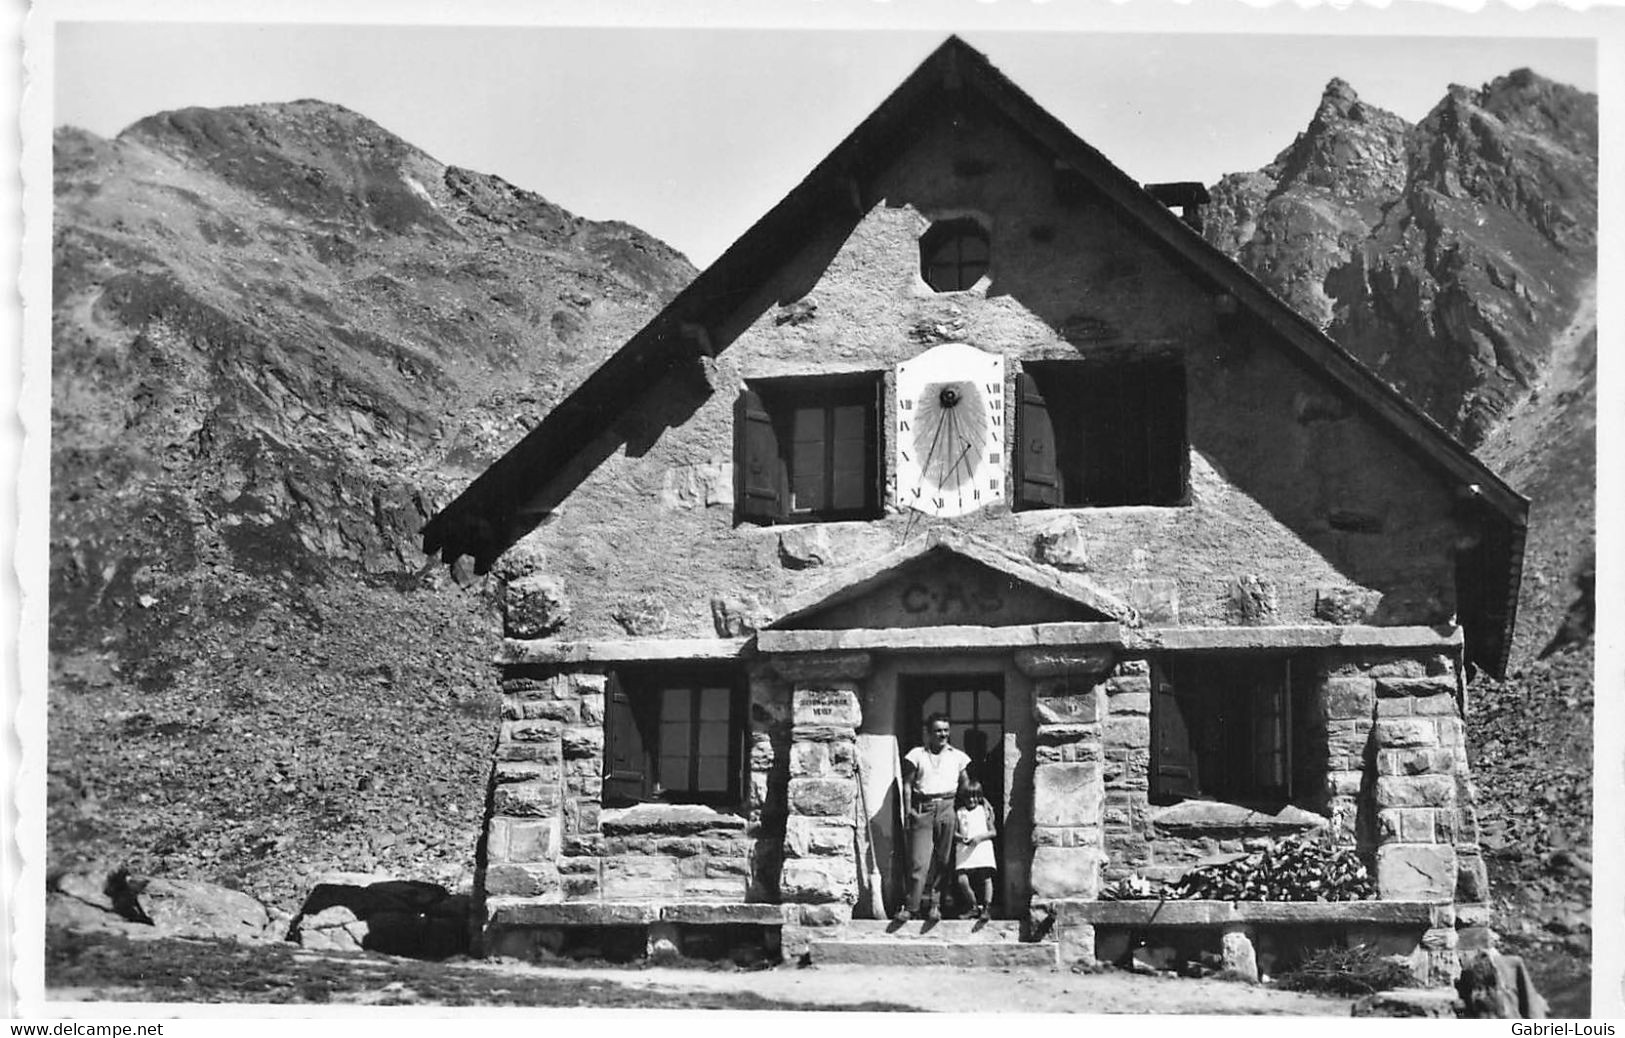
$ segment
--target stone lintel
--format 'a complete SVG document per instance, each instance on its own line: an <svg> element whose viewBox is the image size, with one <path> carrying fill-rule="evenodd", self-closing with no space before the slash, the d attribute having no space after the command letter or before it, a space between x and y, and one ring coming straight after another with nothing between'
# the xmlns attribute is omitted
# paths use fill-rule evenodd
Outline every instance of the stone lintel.
<svg viewBox="0 0 1625 1038"><path fill-rule="evenodd" d="M699 902L666 904L660 911L660 918L665 922L695 924L745 924L778 925L799 919L801 906L794 904L787 905L754 903Z"/></svg>
<svg viewBox="0 0 1625 1038"><path fill-rule="evenodd" d="M777 654L779 650L771 650L758 644L758 652L776 652L765 660L774 673L784 680L804 683L830 681L856 681L868 676L872 669L873 659L867 652L851 651L786 650L786 654ZM760 632L759 639L779 632ZM844 632L788 632L826 634Z"/></svg>
<svg viewBox="0 0 1625 1038"><path fill-rule="evenodd" d="M698 804L666 804L646 803L620 809L605 809L600 814L599 823L601 831L607 834L625 834L629 833L671 835L683 835L715 830L744 830L747 823L743 817Z"/></svg>
<svg viewBox="0 0 1625 1038"><path fill-rule="evenodd" d="M1103 680L1117 660L1116 645L1091 647L1045 646L1016 649L1014 656L1015 665L1024 675L1034 678L1057 677L1075 677L1088 682L1097 682Z"/></svg>
<svg viewBox="0 0 1625 1038"><path fill-rule="evenodd" d="M1242 627L1200 627L1124 629L1125 649L1133 653L1172 651L1220 651L1327 648L1420 649L1455 650L1463 645L1461 629L1453 625L1380 627L1364 626L1303 625L1298 626Z"/></svg>
<svg viewBox="0 0 1625 1038"><path fill-rule="evenodd" d="M1202 900L1144 900L1119 901L1063 900L1049 902L1061 922L1078 921L1097 926L1154 927L1223 926L1242 924L1300 925L1384 925L1430 927L1434 903L1422 901L1278 902L1237 902Z"/></svg>
<svg viewBox="0 0 1625 1038"><path fill-rule="evenodd" d="M750 638L727 639L623 639L576 641L506 639L496 662L503 665L530 664L561 664L595 662L630 662L676 660L726 660L744 657L749 653Z"/></svg>
<svg viewBox="0 0 1625 1038"><path fill-rule="evenodd" d="M509 927L532 926L568 926L645 925L661 919L662 905L654 901L626 902L606 902L594 901L541 903L526 899L491 899L487 904L487 925Z"/></svg>
<svg viewBox="0 0 1625 1038"><path fill-rule="evenodd" d="M1329 825L1329 818L1292 805L1286 805L1273 814L1219 801L1188 800L1174 805L1152 809L1150 820L1154 831L1163 834L1182 836L1199 835L1215 831L1278 835L1300 833L1324 828Z"/></svg>
<svg viewBox="0 0 1625 1038"><path fill-rule="evenodd" d="M1014 649L1050 646L1094 646L1115 647L1121 643L1121 625L1111 622L1092 623L1054 623L996 627L969 625L951 625L913 628L861 628L837 630L768 630L757 633L757 649L763 653L818 653L873 650L938 653L960 650Z"/></svg>

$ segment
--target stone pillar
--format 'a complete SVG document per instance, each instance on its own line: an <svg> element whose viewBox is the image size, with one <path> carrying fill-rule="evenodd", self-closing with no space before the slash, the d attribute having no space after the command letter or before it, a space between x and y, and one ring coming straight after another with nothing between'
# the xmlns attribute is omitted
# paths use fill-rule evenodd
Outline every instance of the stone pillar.
<svg viewBox="0 0 1625 1038"><path fill-rule="evenodd" d="M752 666L750 677L749 774L746 806L747 834L752 844L749 900L761 903L780 902L779 883L782 869L787 807L788 762L791 724L789 687L766 665Z"/></svg>
<svg viewBox="0 0 1625 1038"><path fill-rule="evenodd" d="M1256 952L1251 928L1243 924L1230 924L1225 927L1221 935L1221 950L1224 973L1231 977L1251 983L1258 983L1260 978Z"/></svg>
<svg viewBox="0 0 1625 1038"><path fill-rule="evenodd" d="M779 890L782 901L803 903L802 922L819 926L849 920L858 898L858 865L856 844L857 764L856 732L861 722L859 680L869 672L870 658L865 654L844 654L773 660L773 668L792 683L787 812Z"/></svg>
<svg viewBox="0 0 1625 1038"><path fill-rule="evenodd" d="M1029 880L1035 902L1094 898L1098 891L1103 860L1102 811L1104 796L1103 722L1107 713L1100 683L1111 664L1111 652L1086 650L1031 650L1017 653L1017 667L1034 680L1034 716L1037 728L1033 785L1033 858Z"/></svg>
<svg viewBox="0 0 1625 1038"><path fill-rule="evenodd" d="M1324 799L1330 820L1329 835L1334 843L1346 847L1360 847L1360 796L1365 785L1366 753L1374 723L1375 691L1372 679L1353 664L1342 664L1327 672L1320 689L1320 704L1324 719L1326 762Z"/></svg>
<svg viewBox="0 0 1625 1038"><path fill-rule="evenodd" d="M556 902L579 890L581 879L561 875L561 859L568 841L596 831L602 752L603 675L539 670L518 667L503 680L503 714L492 773L492 812L486 835L488 856L483 889L489 897L517 897ZM597 857L592 862L590 885L596 895Z"/></svg>
<svg viewBox="0 0 1625 1038"><path fill-rule="evenodd" d="M1455 751L1464 743L1464 725L1459 716L1454 675L1427 674L1419 661L1405 660L1370 668L1377 694L1375 731L1377 776L1375 790L1379 842L1375 878L1383 900L1453 900L1457 885L1456 833L1459 826Z"/></svg>

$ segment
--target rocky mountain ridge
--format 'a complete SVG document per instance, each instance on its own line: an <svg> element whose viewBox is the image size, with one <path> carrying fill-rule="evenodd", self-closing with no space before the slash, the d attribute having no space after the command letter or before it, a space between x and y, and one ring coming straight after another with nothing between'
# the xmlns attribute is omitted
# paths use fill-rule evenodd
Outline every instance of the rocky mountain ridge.
<svg viewBox="0 0 1625 1038"><path fill-rule="evenodd" d="M1306 130L1270 164L1255 172L1231 174L1215 185L1205 215L1207 236L1442 425L1533 500L1534 513L1513 658L1527 661L1545 645L1570 603L1573 578L1593 549L1594 448L1597 98L1524 69L1475 90L1456 85L1416 126L1363 101L1342 78L1330 81Z"/></svg>
<svg viewBox="0 0 1625 1038"><path fill-rule="evenodd" d="M110 141L73 129L57 130L53 292L50 797L52 863L116 852L142 871L191 873L248 885L275 903L300 897L310 869L396 867L450 883L471 868L495 705L475 660L491 656L498 627L482 584L461 569L448 575L418 551L417 528L694 275L677 252L626 224L588 221L496 177L442 164L356 113L317 101L281 105L171 112L145 119Z"/></svg>
<svg viewBox="0 0 1625 1038"><path fill-rule="evenodd" d="M1205 213L1207 236L1460 439L1532 503L1510 673L1504 682L1480 677L1469 691L1470 745L1499 930L1535 964L1542 988L1571 1010L1584 1002L1590 944L1590 854L1595 534L1597 98L1520 69L1476 90L1455 86L1416 126L1361 101L1347 81L1331 80L1305 132L1261 170L1224 177Z"/></svg>
<svg viewBox="0 0 1625 1038"><path fill-rule="evenodd" d="M141 872L226 882L286 912L329 870L383 872L459 886L472 869L498 701L477 661L492 656L499 627L485 582L462 568L447 572L418 552L416 529L694 276L677 252L624 223L588 221L498 178L443 164L356 113L320 101L162 113L109 140L68 128L55 134L49 853L53 867L122 860ZM1595 399L1594 271L1596 99L1519 71L1476 92L1456 88L1416 127L1366 104L1340 79L1328 86L1304 134L1261 171L1225 177L1207 211L1207 235L1460 436L1535 502L1514 667L1527 668L1564 626L1591 538ZM1551 787L1549 817L1590 817L1590 789L1551 762L1500 757L1514 784L1491 785L1493 832L1545 871L1552 853L1588 854L1589 833L1553 835L1517 810L1517 788ZM1562 687L1577 706L1541 716L1589 723L1590 689L1571 689L1590 638L1585 626L1527 688ZM1499 685L1488 692L1484 738L1503 747L1520 712ZM1589 743L1553 729L1553 756L1589 758ZM1572 904L1579 878L1551 879L1551 903ZM1531 875L1511 861L1497 878Z"/></svg>

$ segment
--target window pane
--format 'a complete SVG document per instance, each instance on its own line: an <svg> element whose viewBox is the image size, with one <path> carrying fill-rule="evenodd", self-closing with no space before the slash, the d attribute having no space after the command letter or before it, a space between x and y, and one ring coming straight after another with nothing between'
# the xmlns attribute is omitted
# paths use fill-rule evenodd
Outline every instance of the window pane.
<svg viewBox="0 0 1625 1038"><path fill-rule="evenodd" d="M967 235L959 239L960 261L968 265L975 265L985 269L989 256L989 247L987 242L978 236Z"/></svg>
<svg viewBox="0 0 1625 1038"><path fill-rule="evenodd" d="M859 405L848 405L833 408L834 438L832 445L833 465L831 506L836 509L853 509L863 507L866 503L865 483L868 453L866 435L866 407Z"/></svg>
<svg viewBox="0 0 1625 1038"><path fill-rule="evenodd" d="M686 755L676 756L662 754L659 761L661 787L668 790L686 790L690 788L688 779L689 759Z"/></svg>
<svg viewBox="0 0 1625 1038"><path fill-rule="evenodd" d="M686 688L665 689L662 696L660 715L662 722L678 720L686 722L691 715L691 690Z"/></svg>
<svg viewBox="0 0 1625 1038"><path fill-rule="evenodd" d="M825 408L795 408L793 422L793 441L798 444L809 442L822 442L825 436Z"/></svg>
<svg viewBox="0 0 1625 1038"><path fill-rule="evenodd" d="M714 755L727 756L729 747L727 722L706 722L700 725L698 735L698 751L701 756Z"/></svg>
<svg viewBox="0 0 1625 1038"><path fill-rule="evenodd" d="M726 757L701 757L699 764L699 774L696 789L702 791L725 791L728 787L728 761Z"/></svg>
<svg viewBox="0 0 1625 1038"><path fill-rule="evenodd" d="M978 693L977 706L977 720L982 721L996 721L1001 719L1002 714L997 696L991 691L983 690Z"/></svg>
<svg viewBox="0 0 1625 1038"><path fill-rule="evenodd" d="M791 474L792 511L822 510L828 507L826 496L825 445L822 441L804 442L798 440L792 445Z"/></svg>
<svg viewBox="0 0 1625 1038"><path fill-rule="evenodd" d="M949 709L950 717L957 722L970 720L974 715L975 692L971 690L956 690L951 693Z"/></svg>
<svg viewBox="0 0 1625 1038"><path fill-rule="evenodd" d="M839 443L854 441L861 443L865 440L865 419L867 408L862 405L844 405L833 408L834 439Z"/></svg>
<svg viewBox="0 0 1625 1038"><path fill-rule="evenodd" d="M932 250L927 259L926 265L934 274L958 268L959 252L958 238L950 238Z"/></svg>
<svg viewBox="0 0 1625 1038"><path fill-rule="evenodd" d="M731 694L729 689L712 687L701 690L700 721L728 721L730 714L730 704Z"/></svg>

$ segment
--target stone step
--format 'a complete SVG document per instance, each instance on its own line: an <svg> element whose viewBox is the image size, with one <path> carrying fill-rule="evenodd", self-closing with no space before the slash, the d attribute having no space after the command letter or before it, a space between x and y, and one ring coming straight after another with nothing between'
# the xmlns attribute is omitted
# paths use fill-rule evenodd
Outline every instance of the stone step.
<svg viewBox="0 0 1625 1038"><path fill-rule="evenodd" d="M1020 941L1021 925L1019 921L994 919L979 925L974 919L946 919L929 925L918 919L900 925L886 920L852 920L832 929L827 936L850 940L908 940L946 943L1015 943Z"/></svg>
<svg viewBox="0 0 1625 1038"><path fill-rule="evenodd" d="M855 920L809 941L809 961L814 964L902 965L941 965L972 968L1052 968L1059 965L1058 945L1051 943L1021 943L1019 922L998 919L978 927L973 920L945 920L929 926L917 920L899 926L886 921Z"/></svg>

